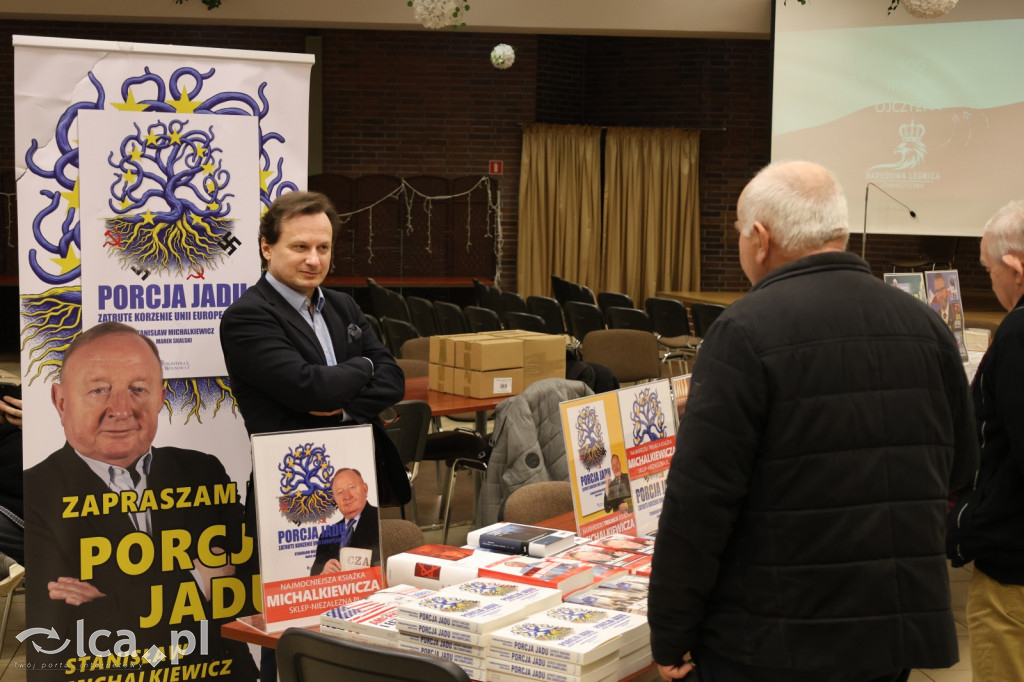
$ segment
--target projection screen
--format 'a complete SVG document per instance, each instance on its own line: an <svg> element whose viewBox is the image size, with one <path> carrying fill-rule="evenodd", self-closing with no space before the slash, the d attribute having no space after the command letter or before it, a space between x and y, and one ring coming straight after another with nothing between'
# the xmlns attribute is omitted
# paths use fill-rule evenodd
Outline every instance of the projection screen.
<svg viewBox="0 0 1024 682"><path fill-rule="evenodd" d="M850 205L850 228L855 234L865 227L869 233L979 236L987 219L1009 199L1024 199L1024 4L1018 0L962 0L947 16L937 19L918 19L900 8L887 16L888 0L808 0L804 6L793 0L775 0L773 19L774 64L773 81L772 160L809 159L829 167L840 177Z"/></svg>

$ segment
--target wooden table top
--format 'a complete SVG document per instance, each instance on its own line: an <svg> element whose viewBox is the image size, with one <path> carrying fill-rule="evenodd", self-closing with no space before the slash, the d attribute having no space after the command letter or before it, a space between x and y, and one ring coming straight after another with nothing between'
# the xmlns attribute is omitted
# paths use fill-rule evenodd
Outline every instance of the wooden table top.
<svg viewBox="0 0 1024 682"><path fill-rule="evenodd" d="M478 399L430 390L427 377L406 378L406 385L405 400L423 400L430 405L432 416L442 416L460 413L485 411L493 409L507 397L499 397Z"/></svg>
<svg viewBox="0 0 1024 682"><path fill-rule="evenodd" d="M688 305L695 303L706 303L729 306L748 292L742 291L660 291L657 296L665 298L670 298L681 301Z"/></svg>

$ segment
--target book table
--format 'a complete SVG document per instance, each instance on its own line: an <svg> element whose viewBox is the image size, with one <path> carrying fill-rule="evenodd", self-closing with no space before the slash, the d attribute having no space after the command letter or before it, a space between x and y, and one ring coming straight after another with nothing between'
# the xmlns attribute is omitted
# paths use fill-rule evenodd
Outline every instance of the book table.
<svg viewBox="0 0 1024 682"><path fill-rule="evenodd" d="M221 633L224 638L258 645L270 648L276 648L278 639L283 632L267 633L262 628L262 615L258 615L237 619L221 626ZM561 530L575 530L575 520L573 512L569 512L538 523L535 525ZM657 667L652 661L650 665L623 679L622 682L637 682L658 679ZM306 628L313 631L319 631L319 624Z"/></svg>

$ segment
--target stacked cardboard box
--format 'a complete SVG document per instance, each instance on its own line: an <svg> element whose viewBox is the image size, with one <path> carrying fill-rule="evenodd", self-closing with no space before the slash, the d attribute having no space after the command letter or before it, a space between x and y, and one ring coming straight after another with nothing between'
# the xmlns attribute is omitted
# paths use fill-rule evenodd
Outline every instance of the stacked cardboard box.
<svg viewBox="0 0 1024 682"><path fill-rule="evenodd" d="M476 398L504 397L518 394L534 382L547 378L565 378L565 346L564 337L520 330L506 330L486 333L431 336L429 386L433 390Z"/></svg>

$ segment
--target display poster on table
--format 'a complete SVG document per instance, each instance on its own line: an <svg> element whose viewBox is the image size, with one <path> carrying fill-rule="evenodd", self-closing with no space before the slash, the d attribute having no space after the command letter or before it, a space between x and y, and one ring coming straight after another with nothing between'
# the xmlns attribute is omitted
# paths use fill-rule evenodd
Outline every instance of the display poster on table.
<svg viewBox="0 0 1024 682"><path fill-rule="evenodd" d="M945 271L929 271L924 273L929 306L942 318L953 334L962 358L963 362L968 362L968 356L964 331L965 327L965 320L958 271L953 269Z"/></svg>
<svg viewBox="0 0 1024 682"><path fill-rule="evenodd" d="M923 302L927 303L928 299L926 296L924 276L922 272L912 272L908 273L883 273L883 282L905 292Z"/></svg>
<svg viewBox="0 0 1024 682"><path fill-rule="evenodd" d="M382 589L378 500L372 429L369 425L252 435L253 473L258 525L263 603L263 622L268 633L318 623L322 613Z"/></svg>
<svg viewBox="0 0 1024 682"><path fill-rule="evenodd" d="M14 36L14 161L17 180L20 361L23 394L27 564L35 578L26 582L26 628L21 635L27 654L27 680L258 679L257 660L247 645L222 638L221 624L260 610L259 577L248 572L253 546L243 538L242 512L251 464L250 443L227 378L216 334L223 309L259 278L258 219L265 207L284 192L305 188L308 162L308 103L311 55L25 36ZM83 363L64 362L69 343L81 332L102 323L123 323L150 336L161 359L131 351L106 363L115 369L146 358L156 367L155 408L117 413L143 424L119 474L136 473L124 482L106 462L114 453L92 448L80 437L103 422L80 399L58 407L56 396L78 379L106 381L99 368L123 345L103 336L82 347Z"/></svg>
<svg viewBox="0 0 1024 682"><path fill-rule="evenodd" d="M675 449L676 415L669 380L661 380L561 403L560 407L578 532L582 536L596 538L616 533L647 535L656 531L664 496L664 483L670 461Z"/></svg>

